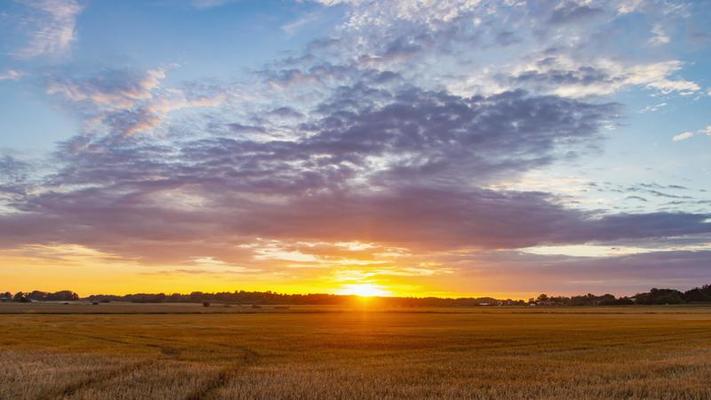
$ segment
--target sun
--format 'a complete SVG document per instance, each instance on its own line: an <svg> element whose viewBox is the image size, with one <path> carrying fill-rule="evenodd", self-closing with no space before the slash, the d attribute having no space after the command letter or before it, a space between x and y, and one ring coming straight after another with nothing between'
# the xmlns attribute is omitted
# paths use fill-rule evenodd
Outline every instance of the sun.
<svg viewBox="0 0 711 400"><path fill-rule="evenodd" d="M338 294L347 295L353 295L363 297L390 296L391 292L379 285L370 283L361 283L357 284L350 284L342 286L338 291Z"/></svg>

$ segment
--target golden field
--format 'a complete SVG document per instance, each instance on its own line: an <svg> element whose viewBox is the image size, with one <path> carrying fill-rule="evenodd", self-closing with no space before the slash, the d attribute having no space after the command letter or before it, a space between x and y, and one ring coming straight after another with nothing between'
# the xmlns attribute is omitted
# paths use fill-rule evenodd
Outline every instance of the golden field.
<svg viewBox="0 0 711 400"><path fill-rule="evenodd" d="M700 307L522 308L379 309L372 303L349 308L321 307L260 308L187 305L109 304L98 305L70 304L0 304L0 399L561 399L711 399L711 308Z"/></svg>

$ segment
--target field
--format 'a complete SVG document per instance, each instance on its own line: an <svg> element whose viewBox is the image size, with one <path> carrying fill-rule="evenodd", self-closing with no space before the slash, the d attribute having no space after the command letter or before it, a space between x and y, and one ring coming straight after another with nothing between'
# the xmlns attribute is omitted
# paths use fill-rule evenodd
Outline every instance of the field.
<svg viewBox="0 0 711 400"><path fill-rule="evenodd" d="M384 310L363 306L350 309L321 307L259 308L186 305L124 305L0 304L0 399L456 399L711 399L711 307L523 308L493 308Z"/></svg>

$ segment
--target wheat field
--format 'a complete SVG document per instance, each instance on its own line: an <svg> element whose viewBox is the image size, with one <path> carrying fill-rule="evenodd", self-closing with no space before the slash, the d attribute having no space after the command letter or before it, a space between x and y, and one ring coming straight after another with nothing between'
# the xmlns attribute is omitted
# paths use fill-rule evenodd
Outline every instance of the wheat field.
<svg viewBox="0 0 711 400"><path fill-rule="evenodd" d="M77 306L68 312L60 306L1 305L0 322L0 399L383 399L711 399L711 308L695 307L539 308L485 308L390 310L310 307L248 311L238 308L201 310L198 306L122 305Z"/></svg>

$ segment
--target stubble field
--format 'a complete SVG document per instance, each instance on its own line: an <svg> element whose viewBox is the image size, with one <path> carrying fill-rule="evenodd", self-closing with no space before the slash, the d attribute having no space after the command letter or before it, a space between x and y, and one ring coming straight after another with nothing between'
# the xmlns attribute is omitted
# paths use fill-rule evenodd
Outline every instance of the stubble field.
<svg viewBox="0 0 711 400"><path fill-rule="evenodd" d="M206 310L196 305L26 305L0 304L0 399L431 399L711 399L711 308L691 307L541 308L488 308L392 310L307 307L249 309L212 307Z"/></svg>

